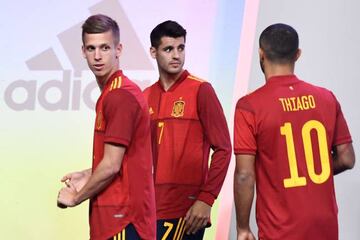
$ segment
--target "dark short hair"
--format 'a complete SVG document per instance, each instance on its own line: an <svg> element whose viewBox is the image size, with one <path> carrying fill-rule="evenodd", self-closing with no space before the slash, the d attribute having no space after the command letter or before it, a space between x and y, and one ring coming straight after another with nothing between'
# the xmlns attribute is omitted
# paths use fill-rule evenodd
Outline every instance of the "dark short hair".
<svg viewBox="0 0 360 240"><path fill-rule="evenodd" d="M262 32L259 39L259 43L260 47L264 52L266 57L271 61L277 63L292 63L296 60L296 56L299 45L299 40L298 35L295 29L288 25L280 23L278 23L269 26Z"/></svg>
<svg viewBox="0 0 360 240"><path fill-rule="evenodd" d="M186 31L181 25L174 21L168 20L166 21L161 23L156 26L152 31L150 35L151 45L153 47L157 48L161 43L161 38L164 37L170 37L174 38L183 37L186 41Z"/></svg>
<svg viewBox="0 0 360 240"><path fill-rule="evenodd" d="M120 31L118 25L115 20L105 15L101 14L96 14L98 15L93 15L91 16L83 23L82 28L82 40L84 44L84 39L85 33L90 34L102 33L107 32L111 30L113 35L115 45L116 44L118 44L120 40Z"/></svg>

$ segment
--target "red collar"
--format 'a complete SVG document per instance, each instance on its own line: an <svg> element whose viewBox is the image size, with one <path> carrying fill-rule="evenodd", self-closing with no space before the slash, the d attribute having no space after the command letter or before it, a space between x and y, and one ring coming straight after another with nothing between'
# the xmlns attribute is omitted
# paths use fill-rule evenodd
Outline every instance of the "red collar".
<svg viewBox="0 0 360 240"><path fill-rule="evenodd" d="M160 78L157 83L157 84L160 89L165 92L169 92L174 91L187 77L191 74L186 70L184 70L179 77L171 87L166 91L164 89L161 83Z"/></svg>

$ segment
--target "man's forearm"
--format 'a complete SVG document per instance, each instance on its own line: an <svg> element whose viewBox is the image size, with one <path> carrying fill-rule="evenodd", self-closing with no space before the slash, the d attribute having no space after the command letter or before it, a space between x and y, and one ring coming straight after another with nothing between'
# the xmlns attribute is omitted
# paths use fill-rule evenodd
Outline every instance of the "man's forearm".
<svg viewBox="0 0 360 240"><path fill-rule="evenodd" d="M76 196L75 202L78 204L84 201L85 200L93 197L107 186L108 186L113 179L116 174L117 174L116 169L114 169L105 162L103 160L97 167L93 173L91 173L91 169L85 170L87 175L88 173L89 175L89 180L81 190Z"/></svg>
<svg viewBox="0 0 360 240"><path fill-rule="evenodd" d="M234 178L234 195L236 211L237 228L245 229L249 229L249 221L252 203L253 202L254 192L255 177L252 173L241 172L235 171Z"/></svg>
<svg viewBox="0 0 360 240"><path fill-rule="evenodd" d="M88 182L85 185L76 195L74 200L76 204L78 204L85 200L93 197L105 188L112 182L114 177L119 173L121 167L122 161L126 148L123 146L121 146L105 143L104 150L104 154L103 158L97 166L92 173L87 170L87 173L90 173L91 175Z"/></svg>

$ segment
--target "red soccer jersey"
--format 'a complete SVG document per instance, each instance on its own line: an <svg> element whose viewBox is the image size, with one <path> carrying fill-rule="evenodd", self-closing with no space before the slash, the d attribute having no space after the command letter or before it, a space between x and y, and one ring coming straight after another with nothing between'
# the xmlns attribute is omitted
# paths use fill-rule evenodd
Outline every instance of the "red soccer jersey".
<svg viewBox="0 0 360 240"><path fill-rule="evenodd" d="M164 91L159 81L145 90L145 96L148 101L151 118L152 137L155 173L155 183L157 214L157 219L166 219L183 217L196 199L200 200L212 205L220 190L226 174L231 154L231 145L226 121L220 104L213 89L209 83L204 82L185 71L168 91ZM210 147L214 150L210 167L208 163Z"/></svg>
<svg viewBox="0 0 360 240"><path fill-rule="evenodd" d="M147 105L141 91L138 87L119 71L118 71L110 77L99 98L96 105L96 117L94 139L93 171L103 158L105 143L117 144L127 147L122 163L120 172L106 189L93 198L90 203L90 231L91 239L107 239L119 232L131 222L134 226L142 239L155 239L156 225L156 218L153 179L152 174L152 163L150 129L150 122Z"/></svg>
<svg viewBox="0 0 360 240"><path fill-rule="evenodd" d="M351 137L339 104L333 94L328 90L308 84L298 79L293 75L288 76L279 76L270 78L264 86L239 100L236 107L234 130L234 154L252 154L257 156L255 160L257 197L256 206L256 217L259 230L259 239L281 239L302 240L306 239L327 240L338 239L337 206L335 197L333 177L333 166L331 154L332 147L336 145L351 142Z"/></svg>

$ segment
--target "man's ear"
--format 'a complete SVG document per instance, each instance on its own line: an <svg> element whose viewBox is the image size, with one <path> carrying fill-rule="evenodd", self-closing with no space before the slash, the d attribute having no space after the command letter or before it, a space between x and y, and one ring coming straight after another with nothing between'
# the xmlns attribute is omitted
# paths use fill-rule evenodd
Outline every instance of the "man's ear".
<svg viewBox="0 0 360 240"><path fill-rule="evenodd" d="M122 44L120 43L119 42L116 46L116 58L119 58L122 52Z"/></svg>
<svg viewBox="0 0 360 240"><path fill-rule="evenodd" d="M301 49L298 48L296 53L295 60L296 61L297 61L299 57L300 57L302 52Z"/></svg>
<svg viewBox="0 0 360 240"><path fill-rule="evenodd" d="M265 58L264 53L264 52L260 47L258 50L259 55L259 59L262 63L264 60L264 56Z"/></svg>
<svg viewBox="0 0 360 240"><path fill-rule="evenodd" d="M158 50L154 47L150 47L150 54L152 57L152 58L156 59L157 51Z"/></svg>

